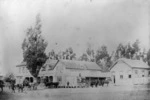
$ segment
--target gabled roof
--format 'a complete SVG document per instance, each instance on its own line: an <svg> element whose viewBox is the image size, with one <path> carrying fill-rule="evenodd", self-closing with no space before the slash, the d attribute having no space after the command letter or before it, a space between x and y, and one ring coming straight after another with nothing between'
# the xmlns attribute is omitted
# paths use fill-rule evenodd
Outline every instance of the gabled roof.
<svg viewBox="0 0 150 100"><path fill-rule="evenodd" d="M86 70L102 70L102 68L100 67L94 62L78 61L72 60L56 60L48 59L44 65L44 66L48 66L47 65L51 67L53 70L55 67L55 65L56 67L59 62L60 64L61 62L62 66L63 64L66 69L71 69Z"/></svg>
<svg viewBox="0 0 150 100"><path fill-rule="evenodd" d="M54 60L48 59L45 63L43 67L46 67L47 65L52 69L54 69L58 62L58 60Z"/></svg>
<svg viewBox="0 0 150 100"><path fill-rule="evenodd" d="M123 58L121 58L117 60L110 69L111 69L119 62L121 62L127 64L129 67L134 68L145 68L143 69L147 68L145 69L150 69L150 67L144 62L140 60L135 60Z"/></svg>
<svg viewBox="0 0 150 100"><path fill-rule="evenodd" d="M47 67L45 66L49 65L47 66L51 67L51 69L54 69L56 65L57 66L58 63L61 63L63 65L65 65L63 66L67 69L72 69L87 70L97 70L102 71L103 70L102 67L101 67L94 62L81 61L69 60L56 60L48 59L45 63L43 67ZM26 62L22 62L21 64L17 65L17 67L26 66Z"/></svg>
<svg viewBox="0 0 150 100"><path fill-rule="evenodd" d="M67 60L60 60L60 63L64 64L67 70L68 69L74 69L87 70L102 70L102 68L98 66L95 62L91 62L81 61Z"/></svg>

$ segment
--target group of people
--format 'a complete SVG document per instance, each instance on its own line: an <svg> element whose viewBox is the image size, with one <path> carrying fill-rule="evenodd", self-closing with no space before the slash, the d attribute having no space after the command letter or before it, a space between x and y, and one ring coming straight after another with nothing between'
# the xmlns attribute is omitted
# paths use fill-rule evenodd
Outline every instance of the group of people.
<svg viewBox="0 0 150 100"><path fill-rule="evenodd" d="M31 89L35 90L37 86L37 83L33 82L33 83L30 82L26 79L24 79L22 83L16 83L16 80L12 80L6 83L9 85L6 85L10 88L8 89L12 91L12 93L15 93L17 89L19 93L20 92L23 92L30 89L31 91ZM2 80L0 80L0 87L2 92L3 90L3 89L5 86L5 82Z"/></svg>
<svg viewBox="0 0 150 100"><path fill-rule="evenodd" d="M105 79L99 79L91 80L87 80L83 79L80 83L81 83L82 87L93 87L104 86L106 84L108 86L110 82L109 80Z"/></svg>
<svg viewBox="0 0 150 100"><path fill-rule="evenodd" d="M30 82L26 79L24 79L22 83L16 83L18 84L13 83L11 84L11 88L14 93L17 88L18 90L18 92L22 92L25 91L26 93L26 90L31 90L31 89L35 90L37 85L37 83L35 82L32 83Z"/></svg>
<svg viewBox="0 0 150 100"><path fill-rule="evenodd" d="M15 78L13 81L12 79L9 83L8 81L9 85L9 88L14 94L17 89L19 93L20 92L26 92L28 90L32 90L30 89L35 90L37 89L37 85L40 83L36 82L32 82L32 84L29 80L25 79L20 83L16 83ZM96 80L88 82L89 83L91 83L89 85L93 87L93 86L97 87L98 86L104 86L105 83L108 87L108 85L110 81L106 79L103 80L99 81L101 80ZM47 87L52 87L57 88L59 86L59 82L48 82L45 78L44 81L44 85ZM0 86L2 92L3 90L4 85L5 87L5 82L2 80L0 80ZM68 88L70 84L68 83L70 82L67 82L67 86ZM84 82L80 82L83 83L87 83L85 80Z"/></svg>

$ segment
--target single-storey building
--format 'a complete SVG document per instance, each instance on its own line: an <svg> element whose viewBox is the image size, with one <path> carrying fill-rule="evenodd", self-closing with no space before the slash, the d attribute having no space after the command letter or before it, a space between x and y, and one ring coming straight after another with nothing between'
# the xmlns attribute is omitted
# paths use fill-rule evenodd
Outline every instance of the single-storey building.
<svg viewBox="0 0 150 100"><path fill-rule="evenodd" d="M60 86L66 86L68 82L70 86L78 86L82 80L83 78L84 80L84 81L89 83L93 81L96 81L104 79L107 77L110 77L110 73L108 72L103 72L102 68L99 66L94 62L79 61L69 60L56 60L48 59L44 65L41 69L38 76L41 80L46 77L47 81L58 82ZM31 75L26 68L26 65L23 61L23 64L18 65L18 72L20 72L20 76L17 77L21 79L24 77L24 78L27 77L31 80L32 76Z"/></svg>
<svg viewBox="0 0 150 100"><path fill-rule="evenodd" d="M99 80L105 79L106 77L110 77L110 76L109 72L103 72L101 67L99 66L94 62L79 61L67 60L51 60L49 59L42 68L39 74L40 77L47 77L51 78L49 80L56 82L59 82L60 86L66 86L68 81L71 87L72 86L78 86L78 82L79 84L82 78L83 79L88 82Z"/></svg>
<svg viewBox="0 0 150 100"><path fill-rule="evenodd" d="M110 71L112 75L112 79L114 84L119 85L128 85L143 84L148 84L150 81L150 67L144 62L140 60L134 60L123 58L119 59L113 64L113 65L110 69Z"/></svg>

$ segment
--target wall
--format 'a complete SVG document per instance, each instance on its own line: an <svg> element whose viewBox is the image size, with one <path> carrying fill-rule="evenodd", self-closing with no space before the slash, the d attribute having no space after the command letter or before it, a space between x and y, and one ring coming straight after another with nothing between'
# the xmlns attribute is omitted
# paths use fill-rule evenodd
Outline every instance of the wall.
<svg viewBox="0 0 150 100"><path fill-rule="evenodd" d="M14 74L26 77L32 77L32 76L29 71L26 67L27 66L19 66L21 67L17 67L17 72Z"/></svg>
<svg viewBox="0 0 150 100"><path fill-rule="evenodd" d="M26 67L27 66L20 66L18 67L17 68L17 72L15 73L16 79L16 84L22 83L26 76L27 77L32 77L32 76Z"/></svg>
<svg viewBox="0 0 150 100"><path fill-rule="evenodd" d="M113 82L114 80L114 76L115 78L115 84L118 85L127 85L142 84L146 84L150 83L150 77L149 77L150 75L149 70L145 69L133 68L133 69L126 64L121 62L118 63L111 69L112 77ZM129 75L131 75L131 78L129 78ZM122 77L123 75L123 79Z"/></svg>
<svg viewBox="0 0 150 100"><path fill-rule="evenodd" d="M150 72L149 74L150 71L146 69L133 69L134 76L133 83L134 84L146 84L150 83L150 79L149 81L150 77Z"/></svg>
<svg viewBox="0 0 150 100"><path fill-rule="evenodd" d="M115 78L115 84L118 85L132 85L133 84L132 81L133 76L132 72L132 68L131 68L127 65L124 63L120 62L116 64L111 70L112 75L112 79L114 82L114 76ZM129 76L129 75L131 75L130 79Z"/></svg>

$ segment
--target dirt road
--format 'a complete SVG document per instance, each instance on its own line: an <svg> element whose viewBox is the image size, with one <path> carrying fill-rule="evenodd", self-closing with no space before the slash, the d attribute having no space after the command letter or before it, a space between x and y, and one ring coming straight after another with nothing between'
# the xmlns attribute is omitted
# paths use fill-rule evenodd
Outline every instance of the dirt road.
<svg viewBox="0 0 150 100"><path fill-rule="evenodd" d="M129 86L115 86L113 87L108 87L90 88L78 88L74 89L70 88L62 89L46 89L34 91L30 91L26 93L9 93L8 91L8 94L5 93L0 96L0 100L150 100L150 87L148 86L133 86L135 87Z"/></svg>

